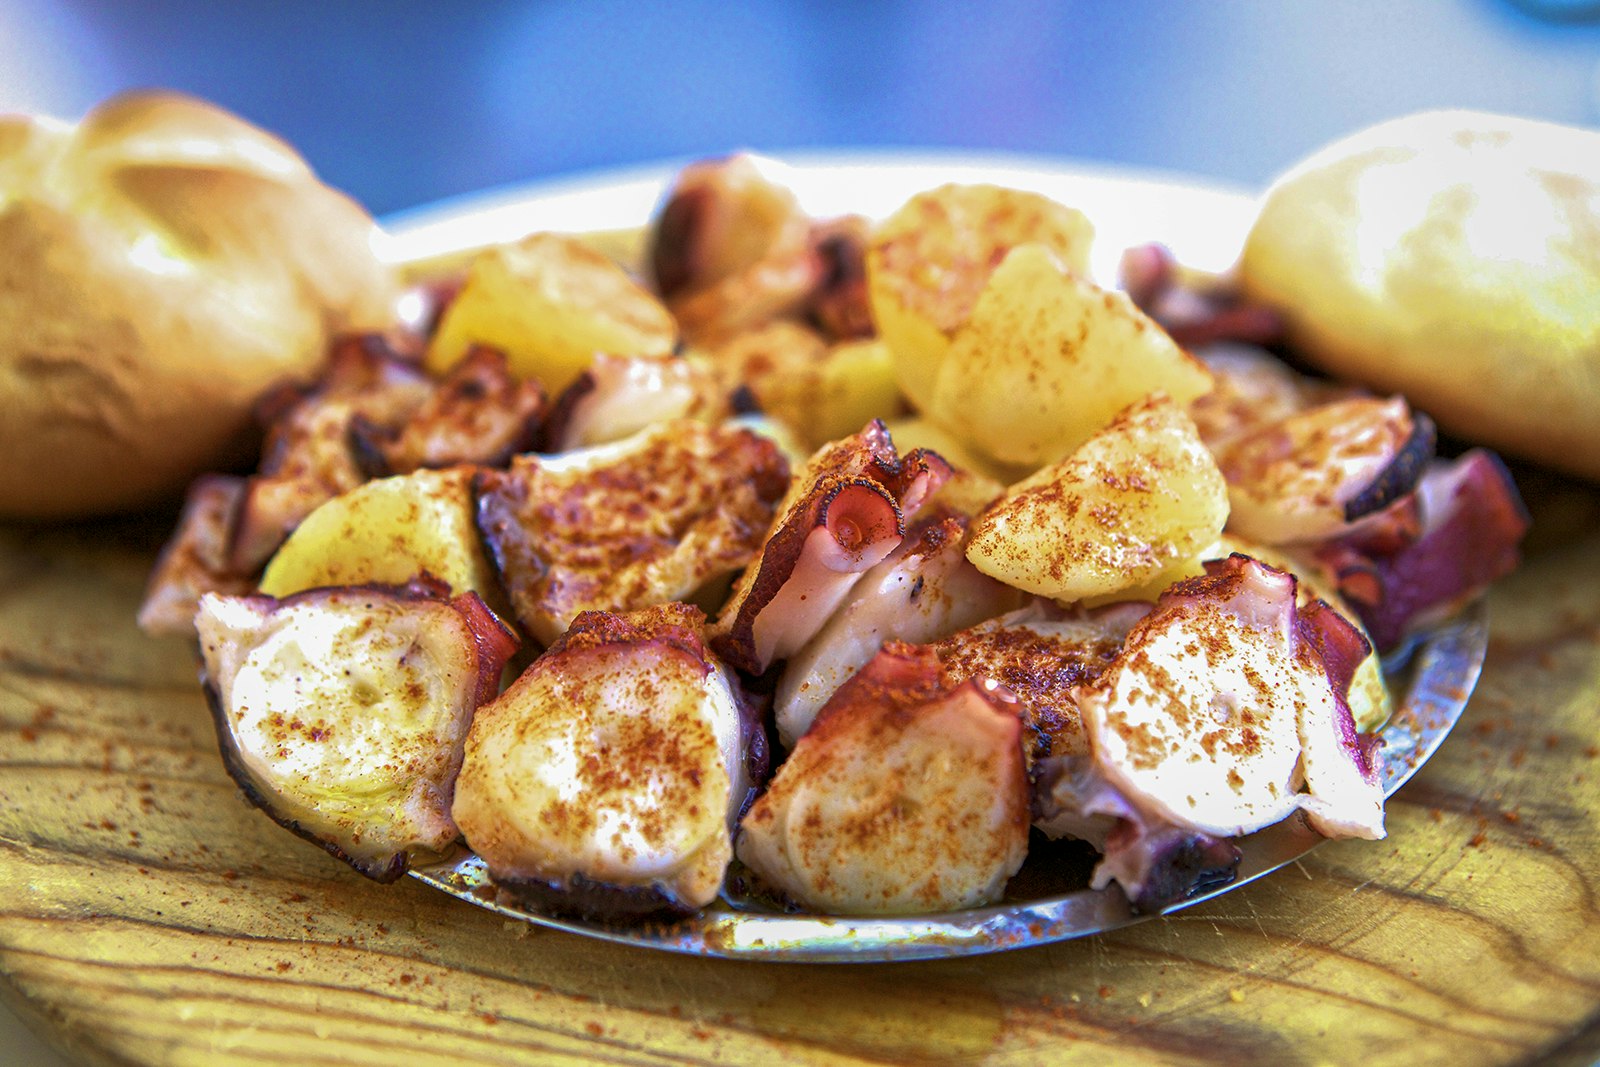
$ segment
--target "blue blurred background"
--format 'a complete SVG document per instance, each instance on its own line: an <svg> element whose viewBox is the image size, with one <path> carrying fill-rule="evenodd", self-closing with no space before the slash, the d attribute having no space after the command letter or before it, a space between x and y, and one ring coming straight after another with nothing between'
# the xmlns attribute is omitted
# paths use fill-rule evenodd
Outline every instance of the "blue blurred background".
<svg viewBox="0 0 1600 1067"><path fill-rule="evenodd" d="M774 0L629 3L624 0L490 0L444 4L179 0L118 3L0 0L0 108L77 116L101 98L125 88L160 84L208 97L289 138L324 176L380 214L484 187L612 165L753 147L765 150L873 145L1003 149L1167 168L1258 185L1320 143L1381 118L1431 106L1472 106L1590 125L1600 123L1600 1L1583 0L1230 0L1226 2L1023 0L927 4L908 0Z"/></svg>

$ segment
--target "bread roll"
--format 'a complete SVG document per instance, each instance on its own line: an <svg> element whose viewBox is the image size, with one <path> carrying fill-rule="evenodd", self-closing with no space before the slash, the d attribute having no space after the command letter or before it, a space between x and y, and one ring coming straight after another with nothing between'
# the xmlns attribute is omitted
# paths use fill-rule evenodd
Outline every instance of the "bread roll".
<svg viewBox="0 0 1600 1067"><path fill-rule="evenodd" d="M194 474L227 460L249 436L251 403L266 387L284 378L309 376L323 359L331 332L391 322L396 291L391 273L374 255L375 224L359 205L322 184L289 145L234 116L191 97L144 92L112 99L72 126L42 117L0 116L0 516L58 518L134 509L176 494Z"/></svg>
<svg viewBox="0 0 1600 1067"><path fill-rule="evenodd" d="M1310 361L1334 374L1405 394L1449 432L1579 474L1600 478L1600 132L1475 112L1441 110L1389 121L1332 144L1291 170L1270 188L1248 238L1239 269L1244 292L1287 313L1291 340Z"/></svg>

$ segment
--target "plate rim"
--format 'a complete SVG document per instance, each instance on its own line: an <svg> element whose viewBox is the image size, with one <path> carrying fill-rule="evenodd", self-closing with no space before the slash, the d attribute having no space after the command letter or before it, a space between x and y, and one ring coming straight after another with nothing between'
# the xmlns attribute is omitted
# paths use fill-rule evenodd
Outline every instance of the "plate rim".
<svg viewBox="0 0 1600 1067"><path fill-rule="evenodd" d="M1241 888L1282 869L1328 841L1296 814L1235 840L1244 852L1238 878L1148 913L1136 913L1116 885L945 913L892 916L865 916L745 911L725 906L704 909L675 923L617 924L540 912L484 890L481 864L463 845L458 856L407 870L411 879L511 920L639 948L705 958L802 964L897 963L984 955L1093 936L1171 915ZM1386 803L1435 755L1465 710L1486 662L1489 639L1487 600L1481 595L1453 618L1420 634L1395 673L1404 675L1405 695L1379 733L1385 751L1382 778ZM802 928L810 931L808 941L794 936ZM1094 926L1070 926L1074 918Z"/></svg>
<svg viewBox="0 0 1600 1067"><path fill-rule="evenodd" d="M912 193L948 181L990 181L1038 191L1082 208L1098 229L1109 219L1111 230L1098 233L1091 253L1093 276L1103 285L1115 284L1115 262L1124 248L1148 239L1167 243L1190 270L1220 274L1232 267L1263 191L1237 182L1179 171L1021 152L883 148L855 148L753 153L794 191L806 211L823 217L860 211L874 217L885 215ZM542 230L582 233L641 230L657 206L669 181L695 157L671 158L508 183L448 197L390 213L378 219L373 241L379 259L401 269L427 263L457 265L476 251ZM876 210L861 210L861 200L876 201ZM1142 232L1137 215L1151 219ZM1138 201L1138 211L1128 211L1130 201Z"/></svg>

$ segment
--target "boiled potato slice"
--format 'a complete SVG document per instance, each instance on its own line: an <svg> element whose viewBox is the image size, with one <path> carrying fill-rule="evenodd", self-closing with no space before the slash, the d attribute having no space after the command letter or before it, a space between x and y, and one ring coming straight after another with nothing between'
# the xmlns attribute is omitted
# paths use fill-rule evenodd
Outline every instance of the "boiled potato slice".
<svg viewBox="0 0 1600 1067"><path fill-rule="evenodd" d="M543 232L482 253L472 262L465 285L446 309L426 354L425 364L433 373L444 374L476 343L504 350L514 375L539 380L553 397L588 367L596 351L632 356L665 356L672 352L677 336L676 324L664 306L619 266L576 238Z"/></svg>
<svg viewBox="0 0 1600 1067"><path fill-rule="evenodd" d="M937 373L948 352L951 334L968 319L995 266L1007 251L1023 243L1037 243L1052 250L1068 268L1086 274L1093 227L1082 213L1035 193L982 184L950 184L916 195L877 228L867 251L868 295L877 329L894 354L896 380L917 408L926 412Z"/></svg>
<svg viewBox="0 0 1600 1067"><path fill-rule="evenodd" d="M972 524L967 557L981 572L1019 588L1068 603L1139 587L1198 558L1218 540L1228 515L1227 486L1188 415L1166 395L1158 393L1127 408L1071 455L1016 484Z"/></svg>
<svg viewBox="0 0 1600 1067"><path fill-rule="evenodd" d="M266 566L260 591L276 598L311 588L369 583L402 584L424 571L448 583L456 594L475 590L493 606L501 601L494 575L479 546L471 490L473 469L465 466L441 470L422 469L410 474L368 482L321 505L300 524Z"/></svg>
<svg viewBox="0 0 1600 1067"><path fill-rule="evenodd" d="M956 333L934 387L928 414L974 448L1000 462L1033 466L1053 462L1077 447L1129 405L1160 389L1179 404L1186 404L1211 388L1210 371L1177 345L1121 292L1104 290L1072 274L1047 248L1026 244L1011 251L997 267L965 326Z"/></svg>
<svg viewBox="0 0 1600 1067"><path fill-rule="evenodd" d="M1205 564L1207 560L1225 557L1230 553L1220 543L1193 555L1175 560L1148 580L1110 594L1082 598L1082 607L1091 608L1113 603L1135 601L1156 602L1163 593L1178 581L1201 576L1206 572Z"/></svg>
<svg viewBox="0 0 1600 1067"><path fill-rule="evenodd" d="M704 356L731 385L746 385L765 413L789 428L805 445L808 454L824 444L852 434L873 419L896 415L903 406L887 346L878 339L830 344L821 335L796 321L780 320L739 335L730 342L706 350Z"/></svg>
<svg viewBox="0 0 1600 1067"><path fill-rule="evenodd" d="M808 440L816 447L857 432L870 420L890 416L903 409L900 391L894 377L891 351L880 339L839 342L831 346L818 369L814 407L806 414L813 420L805 430Z"/></svg>

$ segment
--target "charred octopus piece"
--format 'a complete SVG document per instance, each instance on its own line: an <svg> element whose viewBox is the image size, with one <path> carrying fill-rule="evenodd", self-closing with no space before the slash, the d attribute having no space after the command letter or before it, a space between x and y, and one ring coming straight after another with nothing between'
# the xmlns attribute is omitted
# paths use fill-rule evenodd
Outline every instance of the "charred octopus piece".
<svg viewBox="0 0 1600 1067"><path fill-rule="evenodd" d="M802 907L836 914L903 914L973 907L997 900L1025 857L1030 818L1019 717L1004 693L970 682L946 689L937 657L928 649L893 642L832 696L742 823L737 848L739 858L769 886Z"/></svg>
<svg viewBox="0 0 1600 1067"><path fill-rule="evenodd" d="M1330 402L1366 395L1353 387L1338 385L1300 373L1263 348L1245 344L1217 343L1194 352L1212 373L1213 389L1192 401L1188 410L1205 444L1218 454L1234 440L1287 417Z"/></svg>
<svg viewBox="0 0 1600 1067"><path fill-rule="evenodd" d="M1395 649L1416 629L1457 609L1514 568L1519 558L1518 546L1530 521L1515 484L1503 463L1492 452L1472 450L1450 463L1438 463L1424 475L1416 491L1416 509L1383 514L1384 522L1316 547L1313 555L1335 575L1340 594L1355 608L1380 652Z"/></svg>
<svg viewBox="0 0 1600 1067"><path fill-rule="evenodd" d="M816 290L810 295L806 308L806 317L825 335L835 341L867 339L876 335L866 284L866 251L870 237L871 223L863 216L845 216L813 225L809 239L821 266Z"/></svg>
<svg viewBox="0 0 1600 1067"><path fill-rule="evenodd" d="M485 470L475 482L478 528L520 623L542 644L550 644L585 610L630 610L681 599L748 564L757 555L764 531L789 484L787 462L771 439L742 428L680 421L660 424L623 441L554 457L518 456L507 471Z"/></svg>
<svg viewBox="0 0 1600 1067"><path fill-rule="evenodd" d="M873 420L860 433L820 449L797 476L762 549L759 563L746 570L713 628L713 647L730 663L751 675L761 674L777 660L794 654L813 638L863 574L886 558L902 542L907 522L950 475L949 465L936 454L918 448L900 458L882 421Z"/></svg>
<svg viewBox="0 0 1600 1067"><path fill-rule="evenodd" d="M968 679L1000 684L1012 695L1027 729L1029 766L1047 758L1086 754L1088 742L1074 695L1076 688L1097 678L1119 653L1131 627L1148 612L1150 604L1126 603L1088 611L1066 611L1040 599L1027 606L978 624L932 643L949 685Z"/></svg>
<svg viewBox="0 0 1600 1067"><path fill-rule="evenodd" d="M518 381L509 372L503 352L480 345L470 350L443 378L432 384L429 395L402 420L381 421L358 411L350 422L351 441L369 477L408 473L421 468L435 469L461 464L504 465L515 454L533 448L546 404L545 392L536 380Z"/></svg>
<svg viewBox="0 0 1600 1067"><path fill-rule="evenodd" d="M464 836L498 884L514 894L557 911L609 918L691 912L717 896L732 853L732 827L768 770L761 718L732 675L704 647L698 609L669 603L626 615L587 612L498 699L479 710L472 725L452 810Z"/></svg>
<svg viewBox="0 0 1600 1067"><path fill-rule="evenodd" d="M1299 610L1294 577L1237 554L1207 565L1207 575L1177 583L1131 631L1121 653L1100 677L1075 692L1090 743L1088 753L1045 762L1039 769L1038 820L1047 831L1086 837L1105 852L1092 884L1099 887L1118 881L1136 907L1151 909L1182 898L1224 876L1216 861L1230 849L1222 839L1252 832L1305 809L1321 832L1335 836L1383 837L1382 796L1372 745L1356 733L1346 694L1354 669L1371 651L1357 629L1320 601Z"/></svg>
<svg viewBox="0 0 1600 1067"><path fill-rule="evenodd" d="M516 640L473 593L450 599L447 586L421 580L405 587L377 586L322 589L286 597L205 595L196 618L204 669L203 683L212 708L224 762L248 798L282 825L323 847L368 876L387 883L403 874L415 854L439 854L458 836L449 808L469 722L478 705L492 698Z"/></svg>
<svg viewBox="0 0 1600 1067"><path fill-rule="evenodd" d="M1302 706L1299 723L1305 791L1296 798L1312 827L1327 837L1383 838L1384 834L1383 795L1377 737L1359 735L1347 698L1357 668L1373 649L1361 630L1320 599L1299 612L1299 635L1323 666L1328 685L1315 691L1328 702L1318 707Z"/></svg>
<svg viewBox="0 0 1600 1067"><path fill-rule="evenodd" d="M861 578L819 632L788 660L775 695L775 720L781 741L790 748L809 728L816 714L840 685L869 661L887 640L925 643L1018 606L1023 594L982 574L966 560L963 545L967 519L943 514L921 519L909 529L900 546Z"/></svg>
<svg viewBox="0 0 1600 1067"><path fill-rule="evenodd" d="M649 262L656 287L687 339L695 343L713 343L776 318L790 317L800 310L823 276L823 265L811 244L811 221L786 187L768 178L755 158L743 154L693 164L683 170L664 202L650 233Z"/></svg>
<svg viewBox="0 0 1600 1067"><path fill-rule="evenodd" d="M620 440L660 422L683 419L716 422L731 413L731 403L710 367L699 361L677 357L621 356L597 352L589 368L558 396L542 431L539 452L558 453Z"/></svg>
<svg viewBox="0 0 1600 1067"><path fill-rule="evenodd" d="M1126 249L1119 264L1120 283L1139 307L1159 323L1178 344L1188 349L1229 340L1268 346L1282 341L1286 333L1284 315L1267 305L1244 300L1220 282L1197 286L1184 279L1182 268L1170 250L1161 244L1146 244Z"/></svg>
<svg viewBox="0 0 1600 1067"><path fill-rule="evenodd" d="M1178 824L1226 837L1247 833L1283 819L1297 808L1302 719L1336 715L1343 702L1315 645L1304 638L1293 576L1239 554L1208 564L1206 575L1177 583L1131 632L1121 655L1097 681L1079 690L1078 699L1095 751L1108 778L1136 802ZM1351 750L1347 759L1364 758Z"/></svg>
<svg viewBox="0 0 1600 1067"><path fill-rule="evenodd" d="M231 537L228 566L235 573L254 574L302 519L322 503L361 484L368 476L352 443L351 430L358 417L379 426L397 423L428 397L431 381L381 335L367 334L340 339L331 349L329 366L321 381L309 389L290 385L267 396L260 406L261 420L268 427L258 475L250 477Z"/></svg>
<svg viewBox="0 0 1600 1067"><path fill-rule="evenodd" d="M1266 544L1318 541L1337 535L1352 522L1385 507L1412 490L1434 456L1435 428L1426 416L1412 411L1403 398L1381 399L1362 397L1329 402L1288 416L1235 438L1218 452L1218 464L1229 484L1230 528Z"/></svg>
<svg viewBox="0 0 1600 1067"><path fill-rule="evenodd" d="M246 486L243 478L225 475L206 475L196 480L190 488L175 531L163 549L152 572L138 615L138 625L150 635L192 635L200 597L207 592L242 594L251 591L251 576L231 572L228 561L228 539Z"/></svg>

